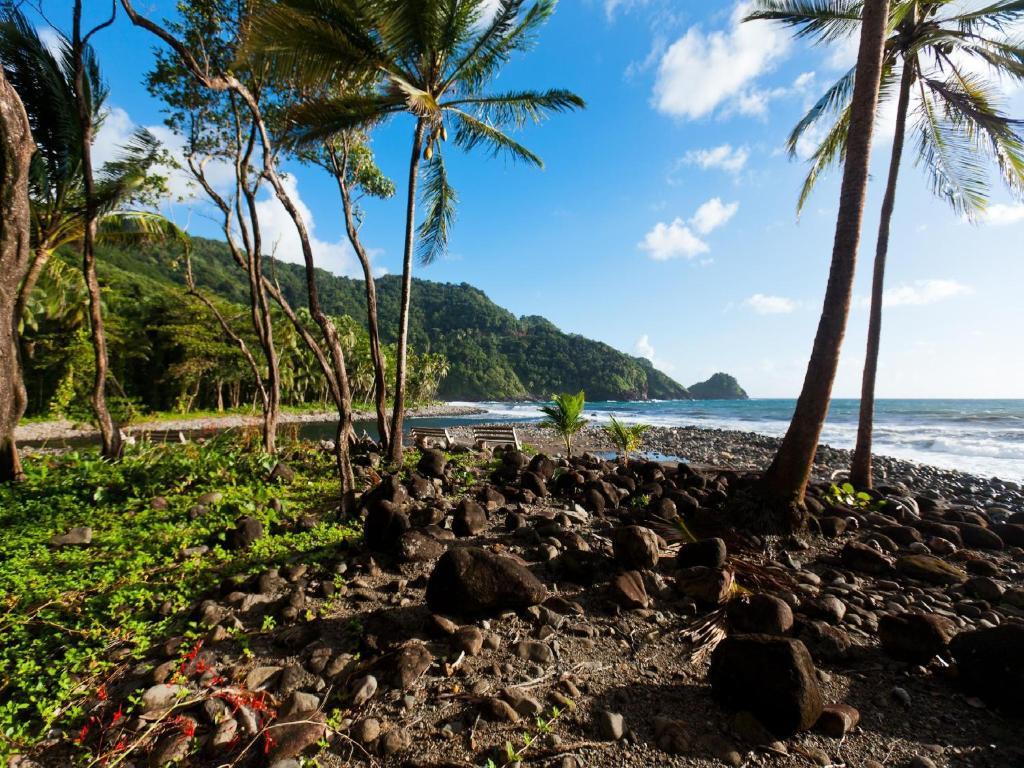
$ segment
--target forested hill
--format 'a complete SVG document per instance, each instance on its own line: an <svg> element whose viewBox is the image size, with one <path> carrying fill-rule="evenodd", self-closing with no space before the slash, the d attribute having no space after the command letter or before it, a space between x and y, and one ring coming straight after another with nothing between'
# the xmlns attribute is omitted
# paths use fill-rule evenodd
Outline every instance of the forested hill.
<svg viewBox="0 0 1024 768"><path fill-rule="evenodd" d="M467 284L446 284L416 279L413 286L409 341L416 352L440 352L448 358L450 369L437 394L449 400L502 400L546 398L555 392L584 390L589 400L652 399L689 399L687 390L644 359L627 355L606 344L563 332L541 316L519 317L493 303L481 290ZM196 238L193 242L193 269L198 287L237 303L246 303L248 289L223 242ZM179 254L172 248L158 247L140 250L103 249L102 260L121 269L165 281L183 284ZM365 295L362 281L321 272L319 283L324 310L334 315L348 314L365 325ZM387 343L395 342L400 294L400 277L387 275L377 281L382 339ZM275 262L267 264L267 272L275 275L286 297L296 306L306 305L305 270L299 265Z"/></svg>

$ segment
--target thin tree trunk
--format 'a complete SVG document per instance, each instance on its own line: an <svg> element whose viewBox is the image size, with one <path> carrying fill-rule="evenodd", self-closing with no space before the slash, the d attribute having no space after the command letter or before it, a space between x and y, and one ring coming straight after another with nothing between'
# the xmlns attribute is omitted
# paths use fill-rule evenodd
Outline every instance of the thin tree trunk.
<svg viewBox="0 0 1024 768"><path fill-rule="evenodd" d="M96 272L95 255L95 240L98 218L95 203L95 184L92 163L93 118L86 92L84 61L84 43L81 28L82 0L75 0L73 26L72 51L75 68L74 79L78 118L81 126L82 168L86 213L82 242L82 256L83 272L88 293L91 337L94 353L95 374L91 401L101 435L102 455L109 459L121 458L123 447L120 430L113 420L106 401L106 380L108 369L108 355L102 308L101 290Z"/></svg>
<svg viewBox="0 0 1024 768"><path fill-rule="evenodd" d="M37 247L34 252L27 272L18 290L15 310L16 328L23 319L30 297L52 253L48 248Z"/></svg>
<svg viewBox="0 0 1024 768"><path fill-rule="evenodd" d="M403 440L402 434L405 406L405 383L407 359L409 312L411 291L413 253L415 238L415 211L419 163L425 126L424 121L419 118L415 129L409 171L407 207L406 216L406 235L403 262L402 286L396 358L396 378L390 435L389 458L394 464L402 462Z"/></svg>
<svg viewBox="0 0 1024 768"><path fill-rule="evenodd" d="M20 481L24 476L14 435L14 431L27 406L27 394L23 379L17 329L20 320L18 290L30 266L30 207L28 193L29 166L35 148L26 112L20 98L0 68L0 482Z"/></svg>
<svg viewBox="0 0 1024 768"><path fill-rule="evenodd" d="M766 522L769 526L789 529L801 527L806 519L803 502L822 428L826 418L850 308L857 255L867 187L872 133L877 106L889 0L866 0L864 6L855 85L851 105L851 116L831 265L822 312L804 382L790 426L764 478L763 485L767 496L777 506L775 519Z"/></svg>
<svg viewBox="0 0 1024 768"><path fill-rule="evenodd" d="M344 156L340 161L334 148L328 143L327 149L342 200L347 234L363 270L367 305L367 322L371 356L374 368L374 397L380 441L383 451L387 452L390 440L386 398L386 369L380 342L376 288L370 260L361 240L353 211L353 203L347 179L348 149L346 144Z"/></svg>
<svg viewBox="0 0 1024 768"><path fill-rule="evenodd" d="M900 166L905 139L906 124L911 88L915 78L914 61L905 59L898 99L896 123L886 189L882 203L874 264L867 342L863 373L856 446L852 458L850 480L858 488L870 489L873 483L872 466L872 445L876 379L880 344L884 290L884 281L889 243L891 222L893 214Z"/></svg>

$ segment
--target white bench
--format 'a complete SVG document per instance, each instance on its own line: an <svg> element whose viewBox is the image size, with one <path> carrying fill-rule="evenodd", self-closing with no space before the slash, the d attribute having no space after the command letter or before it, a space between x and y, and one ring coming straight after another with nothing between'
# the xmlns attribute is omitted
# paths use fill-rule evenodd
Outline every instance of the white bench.
<svg viewBox="0 0 1024 768"><path fill-rule="evenodd" d="M411 435L415 444L426 443L426 442L439 443L446 449L450 449L453 443L453 439L451 434L448 429L440 428L415 427L411 429Z"/></svg>
<svg viewBox="0 0 1024 768"><path fill-rule="evenodd" d="M479 448L484 448L489 444L505 446L512 446L517 450L521 450L521 444L514 427L508 426L486 426L482 427L473 427L474 444Z"/></svg>

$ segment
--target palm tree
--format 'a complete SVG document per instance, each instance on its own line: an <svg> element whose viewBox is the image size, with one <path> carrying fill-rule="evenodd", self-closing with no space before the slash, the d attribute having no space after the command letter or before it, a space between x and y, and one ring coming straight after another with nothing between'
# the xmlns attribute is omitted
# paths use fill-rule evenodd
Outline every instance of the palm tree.
<svg viewBox="0 0 1024 768"><path fill-rule="evenodd" d="M552 397L554 405L541 407L541 411L548 417L540 423L540 427L551 429L557 433L562 440L566 448L567 456L572 457L572 438L589 423L581 417L585 404L585 393L581 391L574 395L569 393L557 394Z"/></svg>
<svg viewBox="0 0 1024 768"><path fill-rule="evenodd" d="M802 527L805 519L804 497L822 427L826 418L851 302L855 268L865 201L874 121L880 88L889 4L888 0L864 0L858 57L854 78L847 129L848 136L831 265L822 311L803 385L789 428L763 480L763 491L770 505L769 517L761 521L765 526L783 529Z"/></svg>
<svg viewBox="0 0 1024 768"><path fill-rule="evenodd" d="M947 201L957 214L973 218L985 208L988 189L986 158L993 159L1010 190L1019 193L1024 189L1024 141L1016 130L1020 123L1000 113L998 92L988 80L964 68L972 61L987 66L998 75L1024 80L1024 46L1007 39L1007 26L1024 17L1024 4L1005 0L972 12L939 0L903 0L892 5L883 70L882 98L891 97L896 82L896 123L876 245L866 354L863 374L857 442L851 466L851 482L860 487L872 487L871 461L875 387L880 341L886 262L900 166L904 148L908 119L913 113L917 138L917 162L928 175L932 191ZM795 127L788 140L790 155L796 157L799 141L828 118L835 118L813 155L798 205L799 212L823 171L839 162L846 150L852 69L830 88ZM856 31L862 4L853 0L825 5L804 0L762 1L751 17L776 20L798 28L798 33L827 40L838 34Z"/></svg>
<svg viewBox="0 0 1024 768"><path fill-rule="evenodd" d="M644 434L650 429L650 425L644 424L627 425L611 416L609 425L603 426L602 429L618 451L623 462L628 460L629 454L639 449Z"/></svg>
<svg viewBox="0 0 1024 768"><path fill-rule="evenodd" d="M30 209L28 193L31 159L35 150L30 124L19 94L0 67L0 207L3 219L0 228L0 482L10 482L22 479L23 473L13 433L26 408L27 397L21 373L19 345L17 335L18 316L15 309L16 289L27 272L30 258L29 247Z"/></svg>
<svg viewBox="0 0 1024 768"><path fill-rule="evenodd" d="M24 321L34 288L50 264L51 255L63 246L83 246L92 213L94 241L122 243L158 240L182 234L164 217L151 211L125 209L128 204L155 191L151 168L159 159L159 144L149 132L140 129L117 158L105 164L92 179L91 205L87 204L83 124L78 118L78 87L76 83L76 55L82 57L82 92L88 104L89 134L95 133L104 118L103 106L107 95L92 49L85 44L77 55L69 39L61 37L55 51L43 43L37 31L17 9L10 10L0 18L0 65L23 101L38 148L30 166L29 189L31 212L31 252L28 267L15 292L15 318L18 325ZM119 435L103 433L107 455L116 454ZM102 316L98 301L89 315L99 315L99 332L102 337ZM110 420L98 412L101 427Z"/></svg>
<svg viewBox="0 0 1024 768"><path fill-rule="evenodd" d="M406 205L403 271L389 455L393 462L401 461L408 344L408 323L414 250L425 265L444 252L454 217L457 197L446 172L441 147L452 125L455 144L467 151L478 147L542 168L542 159L506 134L507 130L542 121L548 114L584 107L582 99L567 90L521 91L493 94L484 90L514 53L528 49L556 6L556 0L500 0L489 19L490 0L385 0L369 3L358 0L336 0L326 4L313 0L281 0L264 4L254 17L248 42L248 54L263 60L302 91L328 95L311 99L293 110L294 140L301 145L313 143L405 113L414 117ZM416 203L421 157L428 163L424 177L425 218L416 230Z"/></svg>

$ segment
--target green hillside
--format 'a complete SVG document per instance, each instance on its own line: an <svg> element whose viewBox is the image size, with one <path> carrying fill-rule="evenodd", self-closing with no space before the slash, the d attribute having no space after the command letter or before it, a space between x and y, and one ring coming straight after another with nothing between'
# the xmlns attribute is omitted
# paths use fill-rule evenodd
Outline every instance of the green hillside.
<svg viewBox="0 0 1024 768"><path fill-rule="evenodd" d="M416 279L413 286L410 339L413 350L445 354L451 366L438 394L442 398L454 400L501 400L547 398L554 392L585 390L589 400L652 399L688 399L688 390L652 366L649 361L624 354L606 344L563 332L544 318L533 316L519 318L492 302L481 290L467 284L440 283ZM247 301L247 286L222 241L194 239L193 266L198 285L240 305ZM173 250L156 248L141 250L105 249L100 260L115 268L157 280L182 284L183 278ZM320 289L325 310L334 315L346 314L365 324L365 301L362 281L321 272ZM377 281L383 341L395 342L401 280L396 276L385 276ZM296 306L305 306L305 272L300 265L272 262L265 268L275 276L288 300Z"/></svg>

